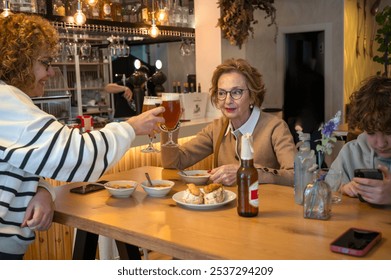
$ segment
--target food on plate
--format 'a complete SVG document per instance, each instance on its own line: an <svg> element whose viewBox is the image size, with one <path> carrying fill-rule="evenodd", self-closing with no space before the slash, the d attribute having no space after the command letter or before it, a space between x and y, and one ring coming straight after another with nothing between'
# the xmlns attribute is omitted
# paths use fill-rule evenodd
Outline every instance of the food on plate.
<svg viewBox="0 0 391 280"><path fill-rule="evenodd" d="M219 184L213 183L208 185L203 188L204 196L204 203L207 204L214 204L219 203L224 201L224 189L222 184Z"/></svg>
<svg viewBox="0 0 391 280"><path fill-rule="evenodd" d="M198 187L195 186L195 184L187 184L188 187L184 193L184 194L183 198L184 202L191 204L203 204L204 199L203 198L203 194Z"/></svg>
<svg viewBox="0 0 391 280"><path fill-rule="evenodd" d="M188 187L184 193L183 200L185 203L194 204L214 204L218 203L223 202L225 198L224 195L224 189L222 184L213 183L202 187L198 187L194 184L187 184Z"/></svg>

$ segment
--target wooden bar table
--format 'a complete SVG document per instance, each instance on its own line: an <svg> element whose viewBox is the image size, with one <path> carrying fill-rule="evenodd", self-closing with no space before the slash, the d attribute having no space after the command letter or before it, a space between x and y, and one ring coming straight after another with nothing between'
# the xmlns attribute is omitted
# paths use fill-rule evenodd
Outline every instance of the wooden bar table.
<svg viewBox="0 0 391 280"><path fill-rule="evenodd" d="M266 184L260 186L259 200L260 204L259 215L254 218L244 218L237 215L236 208L236 200L216 209L204 210L192 210L176 204L172 197L176 193L185 189L186 185L182 182L176 170L148 166L102 177L106 180L134 180L140 182L145 180L144 172L148 172L152 179L167 179L175 181L175 185L166 198L149 198L140 185L130 198L112 198L106 190L84 195L70 193L69 189L81 184L74 183L56 188L56 196L54 222L74 227L84 234L103 235L117 240L119 244L131 244L169 255L179 259L268 259L273 260L344 259L391 259L391 207L376 207L345 196L340 204L333 205L331 218L326 221L303 218L303 207L294 203L293 187ZM365 257L361 258L330 252L330 243L350 227L354 227L378 231L382 232L383 238ZM91 244L85 243L75 245L75 250L96 250L96 241ZM225 188L236 193L236 187ZM89 258L81 253L80 258Z"/></svg>

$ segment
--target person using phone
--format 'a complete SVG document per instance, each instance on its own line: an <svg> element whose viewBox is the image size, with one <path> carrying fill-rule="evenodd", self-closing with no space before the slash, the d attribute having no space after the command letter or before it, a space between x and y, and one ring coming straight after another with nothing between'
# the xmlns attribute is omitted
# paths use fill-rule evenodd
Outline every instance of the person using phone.
<svg viewBox="0 0 391 280"><path fill-rule="evenodd" d="M71 128L57 121L55 117L43 111L34 104L31 98L43 96L45 84L55 73L51 65L52 59L56 54L58 46L58 34L50 22L39 16L20 13L0 18L0 94L1 98L0 107L0 259L22 259L29 245L33 242L35 237L34 230L43 231L50 227L54 210L50 187L44 184L44 177L66 182L77 181L94 182L124 155L137 135L153 134L159 131L158 123L164 122L164 118L157 116L165 111L163 107L155 108L123 122L111 123L99 131L81 133L79 129Z"/></svg>
<svg viewBox="0 0 391 280"><path fill-rule="evenodd" d="M348 117L348 124L350 129L358 129L363 132L356 139L345 144L331 166L331 169L342 170L343 174L343 180L342 192L347 195L353 197L361 196L366 201L373 204L386 205L391 205L391 96L391 79L383 76L372 76L363 81L361 87L350 96L350 111ZM355 177L353 172L357 169L379 169L382 173L384 179L365 178Z"/></svg>

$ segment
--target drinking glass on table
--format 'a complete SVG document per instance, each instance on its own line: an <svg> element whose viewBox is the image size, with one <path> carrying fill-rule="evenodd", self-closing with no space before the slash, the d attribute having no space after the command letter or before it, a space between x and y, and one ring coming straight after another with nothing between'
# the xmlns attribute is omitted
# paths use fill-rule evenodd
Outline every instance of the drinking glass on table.
<svg viewBox="0 0 391 280"><path fill-rule="evenodd" d="M162 101L163 100L159 97L155 96L144 96L143 106L142 108L142 112L145 112L152 109L157 107L161 105ZM146 153L161 152L153 146L153 141L154 135L149 135L149 143L147 147L140 151Z"/></svg>
<svg viewBox="0 0 391 280"><path fill-rule="evenodd" d="M170 147L175 147L179 146L172 140L172 132L179 128L179 120L182 112L180 102L180 97L178 93L162 93L162 105L165 109L165 112L163 114L163 118L165 119L165 123L160 125L161 129L166 132L168 132L168 138L169 140L165 143L161 146Z"/></svg>

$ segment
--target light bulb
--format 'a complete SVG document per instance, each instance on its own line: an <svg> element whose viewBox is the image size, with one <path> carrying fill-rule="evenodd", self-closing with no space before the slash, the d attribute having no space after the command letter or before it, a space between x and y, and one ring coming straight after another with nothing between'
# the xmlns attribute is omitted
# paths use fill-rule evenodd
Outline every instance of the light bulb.
<svg viewBox="0 0 391 280"><path fill-rule="evenodd" d="M152 24L148 31L148 33L152 38L156 38L159 34L159 30L157 26L156 27L155 19L152 19Z"/></svg>
<svg viewBox="0 0 391 280"><path fill-rule="evenodd" d="M165 22L167 18L167 14L165 9L159 9L158 13L157 14L157 20L161 23Z"/></svg>
<svg viewBox="0 0 391 280"><path fill-rule="evenodd" d="M140 69L141 65L141 63L139 59L136 59L134 62L134 66L137 70Z"/></svg>
<svg viewBox="0 0 391 280"><path fill-rule="evenodd" d="M87 4L90 6L95 6L97 4L98 0L87 0Z"/></svg>
<svg viewBox="0 0 391 280"><path fill-rule="evenodd" d="M2 13L1 12L0 17L4 17L2 18L9 17L7 16L14 14L9 10L11 9L4 9Z"/></svg>
<svg viewBox="0 0 391 280"><path fill-rule="evenodd" d="M155 63L156 68L159 70L162 68L162 64L161 60L157 60Z"/></svg>
<svg viewBox="0 0 391 280"><path fill-rule="evenodd" d="M4 1L4 7L3 11L0 15L0 17L4 17L2 18L8 17L8 16L13 14L10 9L9 5L9 1Z"/></svg>
<svg viewBox="0 0 391 280"><path fill-rule="evenodd" d="M78 3L77 10L73 17L76 24L79 25L83 25L86 21L86 17L82 11L81 3L79 0Z"/></svg>
<svg viewBox="0 0 391 280"><path fill-rule="evenodd" d="M86 21L86 17L82 11L81 10L77 10L77 11L74 15L74 19L76 24L79 25L83 25Z"/></svg>

